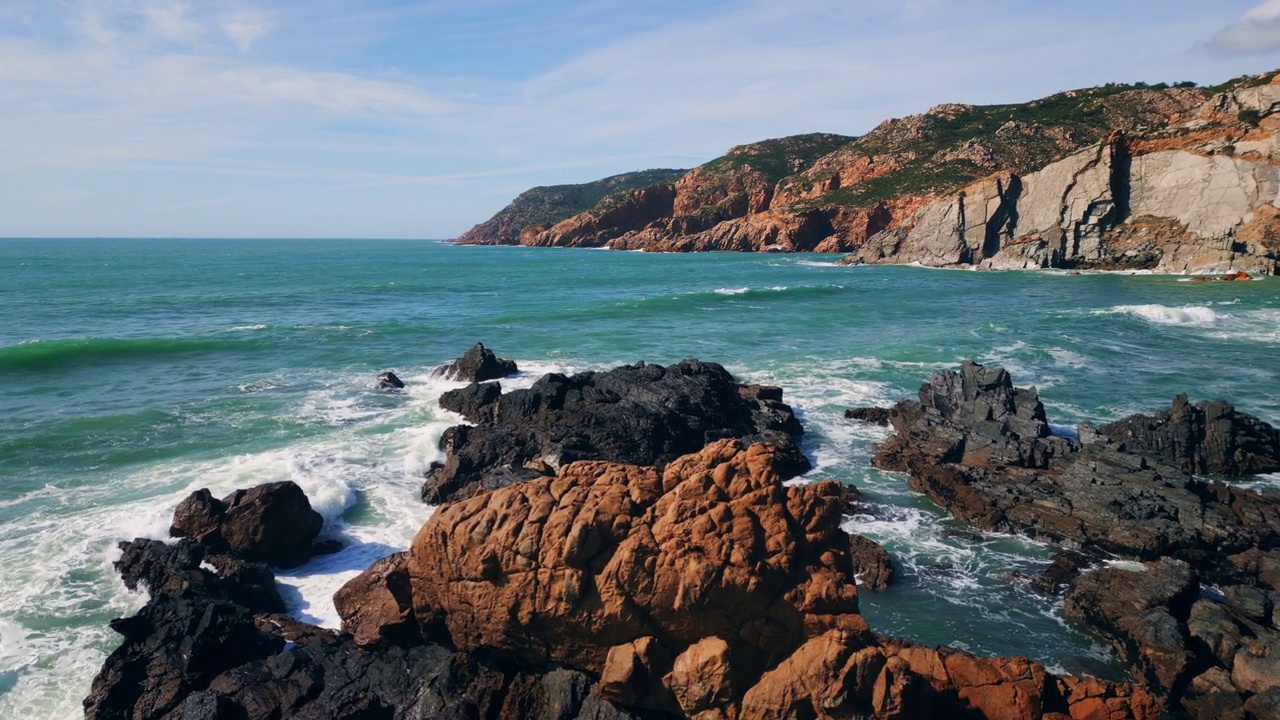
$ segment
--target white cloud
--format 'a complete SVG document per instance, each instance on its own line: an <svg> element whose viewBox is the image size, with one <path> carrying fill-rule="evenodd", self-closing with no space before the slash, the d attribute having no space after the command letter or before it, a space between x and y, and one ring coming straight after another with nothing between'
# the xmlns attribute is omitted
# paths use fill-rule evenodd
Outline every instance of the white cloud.
<svg viewBox="0 0 1280 720"><path fill-rule="evenodd" d="M271 30L271 24L269 20L259 13L248 11L241 11L222 20L220 24L223 31L231 42L242 52L247 52L257 40L266 35Z"/></svg>
<svg viewBox="0 0 1280 720"><path fill-rule="evenodd" d="M142 12L146 19L148 30L157 37L170 42L185 43L197 40L205 33L205 27L190 17L186 3L174 0L167 2L150 3L142 7Z"/></svg>
<svg viewBox="0 0 1280 720"><path fill-rule="evenodd" d="M1266 52L1280 49L1280 0L1267 0L1247 11L1236 21L1214 35L1210 42L1211 47L1221 52L1231 54L1249 54Z"/></svg>

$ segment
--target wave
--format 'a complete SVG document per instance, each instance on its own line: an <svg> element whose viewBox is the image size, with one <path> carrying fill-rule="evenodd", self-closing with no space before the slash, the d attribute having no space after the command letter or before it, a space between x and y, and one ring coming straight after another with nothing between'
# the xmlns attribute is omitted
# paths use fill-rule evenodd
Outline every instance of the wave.
<svg viewBox="0 0 1280 720"><path fill-rule="evenodd" d="M1171 307L1157 304L1147 304L1145 305L1124 305L1096 311L1100 314L1125 314L1145 320L1152 323L1163 325L1210 326L1219 322L1223 316L1211 308L1200 306Z"/></svg>
<svg viewBox="0 0 1280 720"><path fill-rule="evenodd" d="M165 338L146 338L130 339L89 337L48 340L34 340L0 347L0 370L5 368L38 371L112 360L123 360L182 354L244 349L248 344L244 341Z"/></svg>

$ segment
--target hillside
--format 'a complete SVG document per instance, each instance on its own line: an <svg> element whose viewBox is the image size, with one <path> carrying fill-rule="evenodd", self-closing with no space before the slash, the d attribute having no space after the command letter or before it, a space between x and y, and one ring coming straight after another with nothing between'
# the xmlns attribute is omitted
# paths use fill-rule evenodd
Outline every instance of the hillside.
<svg viewBox="0 0 1280 720"><path fill-rule="evenodd" d="M614 193L672 181L686 173L684 169L653 169L621 174L586 183L535 187L520 194L517 198L487 221L476 226L455 240L462 244L518 244L521 229L535 225L549 225L595 207L601 200Z"/></svg>
<svg viewBox="0 0 1280 720"><path fill-rule="evenodd" d="M521 202L530 193L457 241L667 251L809 251L850 253L848 263L916 262L934 266L1140 268L1179 272L1239 269L1272 275L1280 245L1280 225L1275 207L1280 181L1273 141L1280 126L1278 72L1238 78L1217 87L1117 85L1063 92L1025 104L978 106L945 103L919 115L885 121L864 136L806 134L735 147L721 157L680 175L618 188L579 212L534 217Z"/></svg>

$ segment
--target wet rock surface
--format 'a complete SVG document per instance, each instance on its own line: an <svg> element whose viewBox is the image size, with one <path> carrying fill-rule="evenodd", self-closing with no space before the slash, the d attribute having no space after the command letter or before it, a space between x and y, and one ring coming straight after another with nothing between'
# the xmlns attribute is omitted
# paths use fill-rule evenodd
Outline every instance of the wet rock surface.
<svg viewBox="0 0 1280 720"><path fill-rule="evenodd" d="M1198 718L1261 717L1280 682L1280 666L1271 661L1278 644L1274 613L1276 584L1280 579L1280 492L1248 489L1194 476L1193 472L1227 476L1270 471L1280 463L1275 427L1219 401L1190 404L1186 396L1176 397L1170 409L1151 415L1137 415L1097 428L1082 423L1078 439L1053 436L1035 388L1015 388L1005 370L966 363L960 369L940 372L921 388L918 399L899 402L889 415L896 434L879 448L873 462L880 468L908 472L910 484L961 519L980 528L1019 533L1070 546L1033 585L1045 590L1066 588L1065 614L1111 642L1138 680L1160 697L1168 709ZM1098 558L1108 556L1146 562L1097 568Z"/></svg>
<svg viewBox="0 0 1280 720"><path fill-rule="evenodd" d="M252 562L261 562L284 568L294 567L307 561L315 553L313 544L323 525L323 518L313 510L304 492L292 480L261 485L245 490L238 490L221 500L217 500L205 489L196 491L181 503L176 511L170 531L173 536L189 538L215 552L230 554Z"/></svg>
<svg viewBox="0 0 1280 720"><path fill-rule="evenodd" d="M447 430L440 441L447 460L428 471L422 499L433 504L465 497L530 478L554 475L558 468L575 461L596 459L641 465L664 465L719 438L734 437L773 444L785 455L791 476L809 470L810 464L795 444L803 430L778 388L740 384L720 365L688 359L667 367L641 363L604 372L544 375L531 388L502 393L498 385L485 382L443 394L440 405L463 415L475 425L460 425Z"/></svg>
<svg viewBox="0 0 1280 720"><path fill-rule="evenodd" d="M456 360L437 369L434 374L445 379L468 382L482 382L514 375L518 370L517 364L513 361L501 358L481 343L477 343L473 347Z"/></svg>

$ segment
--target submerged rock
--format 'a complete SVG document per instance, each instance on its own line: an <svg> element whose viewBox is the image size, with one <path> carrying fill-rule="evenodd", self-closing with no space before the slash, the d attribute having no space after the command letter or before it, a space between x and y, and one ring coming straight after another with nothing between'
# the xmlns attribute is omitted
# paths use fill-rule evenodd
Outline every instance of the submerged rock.
<svg viewBox="0 0 1280 720"><path fill-rule="evenodd" d="M769 442L779 449L788 477L809 469L809 462L800 452L794 439L804 431L777 387L741 385L720 365L690 359L667 367L641 363L604 372L544 375L532 387L503 394L496 384L480 383L442 395L441 406L463 414L473 424L450 427L440 439L447 460L429 471L423 489L423 500L433 503L465 498L478 492L536 477L553 475L558 468L578 460L600 460L661 467L682 454L693 452L722 437Z"/></svg>
<svg viewBox="0 0 1280 720"><path fill-rule="evenodd" d="M394 372L389 371L379 374L377 380L377 389L382 390L396 390L405 388L405 384Z"/></svg>
<svg viewBox="0 0 1280 720"><path fill-rule="evenodd" d="M518 370L516 362L498 357L481 343L477 343L473 347L455 361L437 369L433 374L451 380L470 382L480 382L502 378L515 374Z"/></svg>

